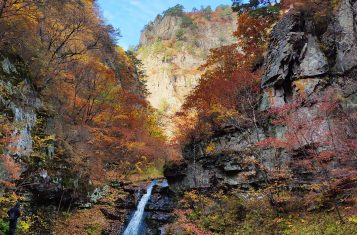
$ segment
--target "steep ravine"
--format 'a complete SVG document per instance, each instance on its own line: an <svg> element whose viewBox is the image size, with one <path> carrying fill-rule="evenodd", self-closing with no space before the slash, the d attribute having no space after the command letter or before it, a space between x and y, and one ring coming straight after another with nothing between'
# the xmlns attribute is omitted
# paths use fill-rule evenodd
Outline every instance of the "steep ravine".
<svg viewBox="0 0 357 235"><path fill-rule="evenodd" d="M142 60L143 66L147 76L146 83L149 94L148 99L152 106L160 111L166 116L165 123L167 133L172 136L172 128L170 119L175 112L179 111L186 97L190 92L198 83L202 71L198 69L205 61L210 49L230 44L234 40L232 34L236 27L236 15L228 8L225 10L227 15L222 16L222 10L218 9L210 14L210 19L201 12L188 12L181 16L161 15L157 16L154 21L149 23L142 32L139 48L137 52L138 58Z"/></svg>

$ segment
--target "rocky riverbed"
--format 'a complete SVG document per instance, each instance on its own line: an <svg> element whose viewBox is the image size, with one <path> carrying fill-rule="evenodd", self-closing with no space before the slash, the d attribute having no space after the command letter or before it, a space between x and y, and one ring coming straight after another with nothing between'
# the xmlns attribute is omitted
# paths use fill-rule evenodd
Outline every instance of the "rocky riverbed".
<svg viewBox="0 0 357 235"><path fill-rule="evenodd" d="M113 182L107 195L100 199L94 207L100 210L106 221L105 227L101 233L109 235L114 234L118 234L118 231L123 231L129 222L131 217L136 209L141 197L146 193L146 187L148 182L133 183L127 182ZM145 226L148 234L158 234L162 226L172 221L173 219L173 211L175 207L175 195L170 189L166 181L159 180L157 184L154 186L151 197L146 205L144 214L145 220ZM88 208L87 210L92 210Z"/></svg>

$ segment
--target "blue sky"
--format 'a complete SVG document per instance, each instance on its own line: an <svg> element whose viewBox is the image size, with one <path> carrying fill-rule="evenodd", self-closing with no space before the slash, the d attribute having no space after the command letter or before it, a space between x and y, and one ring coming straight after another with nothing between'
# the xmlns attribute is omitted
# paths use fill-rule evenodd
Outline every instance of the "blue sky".
<svg viewBox="0 0 357 235"><path fill-rule="evenodd" d="M155 18L157 14L159 14L170 7L180 4L184 6L187 11L191 10L193 7L200 8L200 6L205 6L210 5L213 9L221 4L231 4L231 0L97 0L98 3L105 19L106 19L107 23L112 25L116 28L120 28L122 36L119 41L119 45L126 49L130 46L136 46L139 41L141 31L147 23Z"/></svg>

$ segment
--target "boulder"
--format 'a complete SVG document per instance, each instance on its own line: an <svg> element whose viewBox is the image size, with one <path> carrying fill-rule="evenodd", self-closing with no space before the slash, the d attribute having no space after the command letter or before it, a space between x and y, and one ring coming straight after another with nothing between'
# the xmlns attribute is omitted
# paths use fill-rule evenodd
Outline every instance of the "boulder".
<svg viewBox="0 0 357 235"><path fill-rule="evenodd" d="M101 208L100 210L107 219L112 220L123 220L123 217L121 213L118 213L118 211L109 209L107 208Z"/></svg>

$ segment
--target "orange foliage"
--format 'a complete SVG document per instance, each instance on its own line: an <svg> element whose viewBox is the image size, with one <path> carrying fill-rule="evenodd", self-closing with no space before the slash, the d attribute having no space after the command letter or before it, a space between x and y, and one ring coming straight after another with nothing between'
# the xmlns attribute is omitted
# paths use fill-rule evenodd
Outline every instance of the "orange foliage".
<svg viewBox="0 0 357 235"><path fill-rule="evenodd" d="M0 116L0 171L1 169L0 178L0 185L7 186L11 186L13 185L13 181L19 179L20 173L21 170L19 165L7 154L6 155L5 150L8 145L11 141L12 140L11 135L11 127L8 120L7 119Z"/></svg>
<svg viewBox="0 0 357 235"><path fill-rule="evenodd" d="M247 12L242 14L238 17L237 26L238 24L237 30L234 32L234 36L238 39L238 46L242 51L244 55L244 62L253 67L259 65L259 63L262 63L263 58L263 54L267 46L268 35L268 31L269 27L273 24L276 19L270 16L260 16L254 17Z"/></svg>

